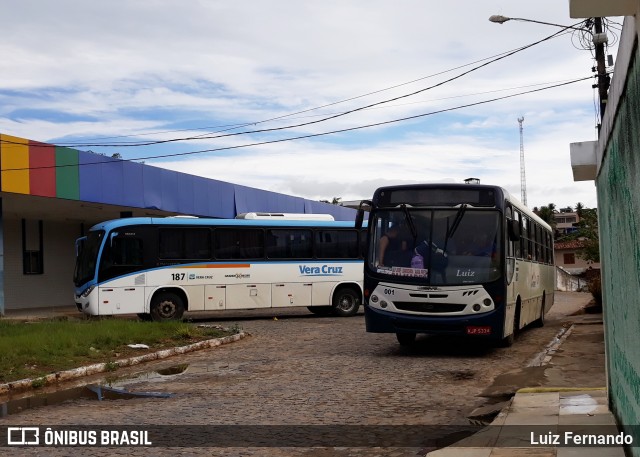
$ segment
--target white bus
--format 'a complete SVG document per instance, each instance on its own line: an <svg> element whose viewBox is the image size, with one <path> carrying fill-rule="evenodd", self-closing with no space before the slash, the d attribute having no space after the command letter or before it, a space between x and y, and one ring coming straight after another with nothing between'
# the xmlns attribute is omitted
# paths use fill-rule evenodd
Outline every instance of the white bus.
<svg viewBox="0 0 640 457"><path fill-rule="evenodd" d="M98 224L91 228L87 236L77 240L77 258L74 276L76 305L80 311L90 315L138 314L141 319L158 321L180 319L184 312L293 307L307 307L312 313L348 316L356 314L362 299L363 256L366 232L356 229L353 222L305 219L292 214L286 216L231 219L206 219L185 217L117 219Z"/></svg>
<svg viewBox="0 0 640 457"><path fill-rule="evenodd" d="M507 347L512 344L517 331L530 324L543 325L546 311L554 304L555 275L552 232L550 226L503 189L496 186L465 184L423 184L386 187L377 189L370 204L368 247L364 268L364 299L366 328L368 332L395 333L401 346L413 344L418 333L447 334L497 340ZM360 209L356 223L357 228L364 215Z"/></svg>

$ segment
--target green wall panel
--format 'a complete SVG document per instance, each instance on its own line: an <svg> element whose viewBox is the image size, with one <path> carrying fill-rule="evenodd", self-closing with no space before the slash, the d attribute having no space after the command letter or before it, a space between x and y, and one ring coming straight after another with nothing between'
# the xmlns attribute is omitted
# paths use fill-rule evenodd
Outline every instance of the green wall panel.
<svg viewBox="0 0 640 457"><path fill-rule="evenodd" d="M79 168L78 164L79 158L78 150L62 147L55 147L56 163L56 196L59 198L79 200Z"/></svg>
<svg viewBox="0 0 640 457"><path fill-rule="evenodd" d="M597 180L601 262L602 270L607 362L611 408L618 420L629 433L634 435L634 442L640 442L638 427L624 427L640 423L640 58L637 46L634 58L627 76L626 91L618 110L614 127ZM640 447L629 448L633 456L640 457Z"/></svg>

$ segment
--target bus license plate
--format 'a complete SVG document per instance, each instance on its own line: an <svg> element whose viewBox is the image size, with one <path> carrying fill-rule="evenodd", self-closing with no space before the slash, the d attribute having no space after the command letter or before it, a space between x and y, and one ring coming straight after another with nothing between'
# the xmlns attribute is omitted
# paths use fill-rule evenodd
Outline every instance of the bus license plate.
<svg viewBox="0 0 640 457"><path fill-rule="evenodd" d="M491 334L491 327L489 326L468 326L467 325L466 330L467 335L487 335Z"/></svg>

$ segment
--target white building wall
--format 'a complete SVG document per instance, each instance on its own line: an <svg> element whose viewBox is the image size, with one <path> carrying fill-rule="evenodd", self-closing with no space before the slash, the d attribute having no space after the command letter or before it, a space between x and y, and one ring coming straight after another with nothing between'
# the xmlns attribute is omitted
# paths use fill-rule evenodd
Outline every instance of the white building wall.
<svg viewBox="0 0 640 457"><path fill-rule="evenodd" d="M6 218L4 222L4 250L5 254L4 279L5 310L60 306L75 306L73 296L74 292L73 275L75 264L75 241L80 235L80 224L45 220L43 224L43 248L44 274L28 275L23 274L22 229L22 220Z"/></svg>

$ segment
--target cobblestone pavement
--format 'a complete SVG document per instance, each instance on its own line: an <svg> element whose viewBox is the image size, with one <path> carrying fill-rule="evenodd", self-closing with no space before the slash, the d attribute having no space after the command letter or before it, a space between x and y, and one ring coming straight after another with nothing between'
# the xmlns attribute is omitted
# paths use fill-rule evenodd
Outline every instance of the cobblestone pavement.
<svg viewBox="0 0 640 457"><path fill-rule="evenodd" d="M512 348L504 349L434 337L420 338L414 348L400 348L393 334L370 334L365 332L362 312L351 318L317 317L302 309L279 310L275 320L272 311L241 312L215 316L207 321L228 326L238 325L252 336L235 343L136 368L147 372L177 364L189 364L185 373L161 378L142 379L126 386L129 390L173 393L174 397L107 401L79 399L55 405L27 410L0 420L0 426L52 425L174 425L177 439L205 425L334 425L336 433L357 433L359 426L392 426L469 425L465 415L486 401L477 396L500 373L526 365L558 333L566 316L561 312L554 312L544 328L525 330ZM352 455L383 456L424 454L426 450L418 448L357 448L346 446L335 448L273 447L266 448L244 447L239 439L237 447L109 448L12 448L5 455L216 455L348 456ZM564 300L576 299L568 294L557 294L557 309L563 309ZM287 443L286 426L283 430L283 443Z"/></svg>

